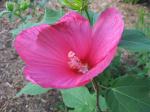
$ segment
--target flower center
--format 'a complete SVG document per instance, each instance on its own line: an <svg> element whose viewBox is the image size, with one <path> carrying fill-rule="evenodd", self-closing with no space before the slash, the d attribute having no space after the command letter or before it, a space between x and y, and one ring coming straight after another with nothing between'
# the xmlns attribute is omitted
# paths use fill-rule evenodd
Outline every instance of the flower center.
<svg viewBox="0 0 150 112"><path fill-rule="evenodd" d="M75 70L80 73L83 73L84 74L88 72L89 68L87 63L82 63L80 59L76 56L75 52L71 51L69 51L68 54L68 60L69 58L68 64L71 69Z"/></svg>

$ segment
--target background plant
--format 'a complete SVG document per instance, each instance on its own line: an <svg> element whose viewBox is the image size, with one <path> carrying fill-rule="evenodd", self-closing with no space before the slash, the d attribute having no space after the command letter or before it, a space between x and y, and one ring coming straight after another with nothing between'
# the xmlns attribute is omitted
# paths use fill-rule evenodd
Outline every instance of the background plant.
<svg viewBox="0 0 150 112"><path fill-rule="evenodd" d="M136 4L137 3L142 0L123 0L123 2L128 3Z"/></svg>
<svg viewBox="0 0 150 112"><path fill-rule="evenodd" d="M139 8L138 15L138 20L136 24L136 28L143 31L146 35L150 37L150 22L149 17L150 19L150 15L147 11L146 13L145 10L141 8L140 10Z"/></svg>
<svg viewBox="0 0 150 112"><path fill-rule="evenodd" d="M9 1L5 3L6 9L7 10L2 11L0 14L0 18L5 17L3 16L7 16L9 18L10 22L13 21L18 18L19 19L24 23L29 22L27 21L33 17L38 19L35 20L39 20L41 17L42 12L41 8L44 7L48 0L38 0L40 1L32 0L12 0L10 1Z"/></svg>
<svg viewBox="0 0 150 112"><path fill-rule="evenodd" d="M150 2L149 0L123 0L123 2L132 4L143 3L147 3L147 6Z"/></svg>

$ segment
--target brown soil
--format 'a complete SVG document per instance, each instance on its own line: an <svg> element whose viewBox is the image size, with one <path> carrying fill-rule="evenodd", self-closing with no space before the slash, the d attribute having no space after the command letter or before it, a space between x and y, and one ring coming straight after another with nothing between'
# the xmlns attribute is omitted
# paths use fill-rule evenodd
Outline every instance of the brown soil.
<svg viewBox="0 0 150 112"><path fill-rule="evenodd" d="M11 34L10 31L14 26L14 24L9 24L4 18L1 22L0 20L1 25L0 30L0 45L1 43L0 50L0 112L59 112L56 110L60 99L57 91L51 91L46 94L35 96L23 96L19 98L15 98L16 93L24 86L26 82L24 80L22 72L22 69L24 65L16 53L12 45L14 39Z"/></svg>
<svg viewBox="0 0 150 112"><path fill-rule="evenodd" d="M59 92L52 90L45 94L34 96L24 95L18 98L15 97L16 93L26 84L24 77L23 79L22 69L24 65L17 54L16 53L12 45L14 39L9 31L17 26L13 23L9 23L6 19L4 19L0 21L0 112L63 112L58 109L60 105L61 98ZM125 20L127 28L128 27L133 27L137 19L138 11L139 7L144 8L148 11L149 10L145 7L141 5L132 5L126 4L119 2L107 3L107 0L94 0L92 4L91 8L98 12L104 9L109 6L116 6L122 11L125 16Z"/></svg>

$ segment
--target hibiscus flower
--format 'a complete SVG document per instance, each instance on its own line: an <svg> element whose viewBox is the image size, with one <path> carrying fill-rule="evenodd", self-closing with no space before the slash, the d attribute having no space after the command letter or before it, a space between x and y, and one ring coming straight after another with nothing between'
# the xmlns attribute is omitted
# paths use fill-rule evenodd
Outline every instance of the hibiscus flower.
<svg viewBox="0 0 150 112"><path fill-rule="evenodd" d="M100 15L96 22L94 26L90 26L89 21L76 12L71 11L61 18L59 21L52 25L46 24L40 24L42 25L32 27L21 32L16 38L14 45L16 50L26 65L24 69L24 73L27 80L31 81L32 83L37 84L45 88L70 88L75 87L82 86L88 83L96 76L104 71L109 65L114 57L116 53L119 41L120 41L124 26L123 18L120 12L115 8L108 8Z"/></svg>

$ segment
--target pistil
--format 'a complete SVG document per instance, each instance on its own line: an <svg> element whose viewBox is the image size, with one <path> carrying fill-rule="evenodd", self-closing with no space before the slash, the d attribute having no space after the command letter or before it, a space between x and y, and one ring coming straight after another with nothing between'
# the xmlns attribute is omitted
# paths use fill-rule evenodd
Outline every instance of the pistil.
<svg viewBox="0 0 150 112"><path fill-rule="evenodd" d="M68 54L68 64L71 69L76 70L77 70L77 72L84 74L88 72L89 68L87 63L82 63L80 59L76 56L75 52L71 51L69 51Z"/></svg>

